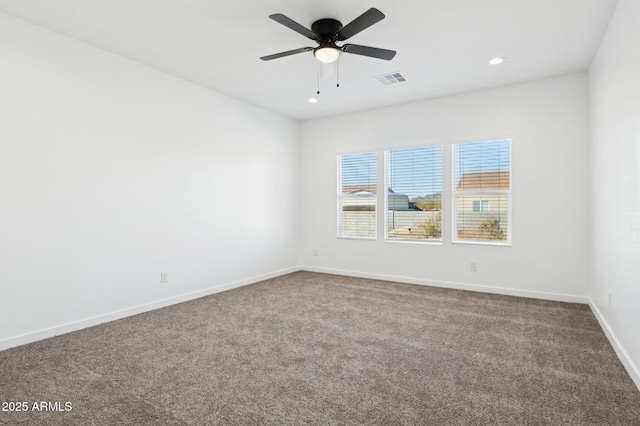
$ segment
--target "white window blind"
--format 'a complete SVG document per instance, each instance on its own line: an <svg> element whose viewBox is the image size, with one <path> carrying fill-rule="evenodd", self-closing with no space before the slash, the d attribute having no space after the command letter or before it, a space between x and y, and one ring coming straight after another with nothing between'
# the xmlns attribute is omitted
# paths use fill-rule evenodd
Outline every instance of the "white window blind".
<svg viewBox="0 0 640 426"><path fill-rule="evenodd" d="M511 145L510 140L496 140L491 141L464 143L453 145L453 242L485 242L501 244L511 244Z"/></svg>
<svg viewBox="0 0 640 426"><path fill-rule="evenodd" d="M385 151L386 167L386 189L385 193L386 215L386 236L387 240L404 241L441 241L442 235L442 146L429 146L407 149Z"/></svg>
<svg viewBox="0 0 640 426"><path fill-rule="evenodd" d="M376 238L376 209L377 187L377 152L363 153L338 156L338 191L337 208L338 237L361 238Z"/></svg>

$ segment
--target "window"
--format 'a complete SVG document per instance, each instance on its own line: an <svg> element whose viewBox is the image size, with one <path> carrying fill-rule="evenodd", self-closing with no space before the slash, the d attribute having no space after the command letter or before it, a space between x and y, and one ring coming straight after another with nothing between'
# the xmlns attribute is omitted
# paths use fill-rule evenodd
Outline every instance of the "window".
<svg viewBox="0 0 640 426"><path fill-rule="evenodd" d="M361 238L376 238L376 209L377 187L377 152L364 153L338 156L338 187L337 194L338 237Z"/></svg>
<svg viewBox="0 0 640 426"><path fill-rule="evenodd" d="M480 212L484 211L485 212L489 211L489 200L474 200L473 203L473 211L476 212Z"/></svg>
<svg viewBox="0 0 640 426"><path fill-rule="evenodd" d="M453 195L452 199L453 207L453 242L474 242L483 243L510 244L511 240L511 147L510 140L497 140L481 142L463 143L453 145Z"/></svg>
<svg viewBox="0 0 640 426"><path fill-rule="evenodd" d="M442 146L430 146L408 149L387 151L385 155L386 163L386 189L385 193L386 215L386 240L401 241L441 241L442 237L442 208Z"/></svg>

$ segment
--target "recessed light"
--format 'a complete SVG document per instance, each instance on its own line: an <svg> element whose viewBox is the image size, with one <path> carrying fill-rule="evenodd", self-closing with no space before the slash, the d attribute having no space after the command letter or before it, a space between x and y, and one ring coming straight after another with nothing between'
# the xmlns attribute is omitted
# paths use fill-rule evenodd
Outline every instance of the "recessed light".
<svg viewBox="0 0 640 426"><path fill-rule="evenodd" d="M507 58L501 57L493 57L489 62L489 64L494 65L502 64L506 59Z"/></svg>
<svg viewBox="0 0 640 426"><path fill-rule="evenodd" d="M308 101L310 103L316 103L319 101L315 98L309 98Z"/></svg>

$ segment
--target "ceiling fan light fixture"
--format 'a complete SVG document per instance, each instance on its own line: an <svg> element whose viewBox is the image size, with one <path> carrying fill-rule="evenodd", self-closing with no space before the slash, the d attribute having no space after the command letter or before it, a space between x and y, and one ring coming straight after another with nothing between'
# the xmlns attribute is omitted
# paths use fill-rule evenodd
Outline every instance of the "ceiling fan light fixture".
<svg viewBox="0 0 640 426"><path fill-rule="evenodd" d="M328 46L322 46L314 50L314 56L321 62L326 63L330 63L335 62L338 58L341 52L337 48Z"/></svg>

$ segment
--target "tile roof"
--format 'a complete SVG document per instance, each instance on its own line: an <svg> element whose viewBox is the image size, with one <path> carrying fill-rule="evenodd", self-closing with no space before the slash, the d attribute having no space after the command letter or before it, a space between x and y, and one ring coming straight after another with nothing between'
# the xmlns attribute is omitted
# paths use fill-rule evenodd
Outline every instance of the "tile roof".
<svg viewBox="0 0 640 426"><path fill-rule="evenodd" d="M506 190L510 189L510 171L491 171L489 172L476 172L463 174L456 187L456 190L461 191L495 190Z"/></svg>

